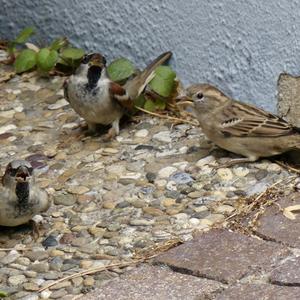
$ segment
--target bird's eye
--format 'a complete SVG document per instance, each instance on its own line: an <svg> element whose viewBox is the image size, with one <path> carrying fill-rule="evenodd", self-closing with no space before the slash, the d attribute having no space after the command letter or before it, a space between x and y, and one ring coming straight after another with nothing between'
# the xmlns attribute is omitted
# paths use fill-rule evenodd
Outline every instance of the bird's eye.
<svg viewBox="0 0 300 300"><path fill-rule="evenodd" d="M90 59L90 55L84 55L81 62L84 64L87 64L88 63Z"/></svg>
<svg viewBox="0 0 300 300"><path fill-rule="evenodd" d="M203 99L203 95L200 91L199 93L197 93L196 97L198 97L196 98L200 100Z"/></svg>

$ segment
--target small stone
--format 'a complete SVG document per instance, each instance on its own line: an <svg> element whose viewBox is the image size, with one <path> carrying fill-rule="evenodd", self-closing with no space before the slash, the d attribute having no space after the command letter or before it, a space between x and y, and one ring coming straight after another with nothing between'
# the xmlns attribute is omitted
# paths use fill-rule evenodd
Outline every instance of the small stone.
<svg viewBox="0 0 300 300"><path fill-rule="evenodd" d="M141 174L139 173L135 173L131 172L133 173L128 173L124 175L121 176L119 180L119 183L126 185L133 183L135 183L141 176Z"/></svg>
<svg viewBox="0 0 300 300"><path fill-rule="evenodd" d="M232 180L233 176L232 171L228 168L219 168L217 171L217 173L222 180L227 181Z"/></svg>
<svg viewBox="0 0 300 300"><path fill-rule="evenodd" d="M147 174L146 172L146 179L147 179L149 183L154 183L154 182L156 178L156 174L152 172L148 172Z"/></svg>
<svg viewBox="0 0 300 300"><path fill-rule="evenodd" d="M258 170L255 174L255 178L258 182L259 181L263 179L268 175L268 171L264 169L262 169Z"/></svg>
<svg viewBox="0 0 300 300"><path fill-rule="evenodd" d="M3 134L9 131L11 131L17 129L17 126L13 124L8 124L10 125L7 125L0 127L0 134Z"/></svg>
<svg viewBox="0 0 300 300"><path fill-rule="evenodd" d="M174 173L177 171L177 168L169 166L164 168L163 167L160 171L159 169L158 176L160 178L168 178Z"/></svg>
<svg viewBox="0 0 300 300"><path fill-rule="evenodd" d="M94 278L90 276L86 277L83 281L84 286L94 286L95 282Z"/></svg>
<svg viewBox="0 0 300 300"><path fill-rule="evenodd" d="M154 224L154 220L138 219L132 219L134 220L130 220L130 225L135 226L149 226Z"/></svg>
<svg viewBox="0 0 300 300"><path fill-rule="evenodd" d="M78 127L79 126L78 123L74 122L69 123L65 124L61 127L63 128L70 129L74 129Z"/></svg>
<svg viewBox="0 0 300 300"><path fill-rule="evenodd" d="M30 259L26 257L19 257L15 262L22 265L27 266L29 266L30 263Z"/></svg>
<svg viewBox="0 0 300 300"><path fill-rule="evenodd" d="M144 207L143 210L144 213L147 214L154 216L160 216L164 214L163 211L160 210L160 209L152 207Z"/></svg>
<svg viewBox="0 0 300 300"><path fill-rule="evenodd" d="M267 168L268 171L271 172L280 173L282 171L282 167L279 165L275 163L270 163Z"/></svg>
<svg viewBox="0 0 300 300"><path fill-rule="evenodd" d="M204 192L198 191L193 191L195 192L191 192L188 194L188 198L189 197L193 199L196 199L202 197L203 193Z"/></svg>
<svg viewBox="0 0 300 300"><path fill-rule="evenodd" d="M233 171L234 174L239 177L244 177L249 174L249 170L247 168L243 167L236 167L238 168L234 168Z"/></svg>
<svg viewBox="0 0 300 300"><path fill-rule="evenodd" d="M71 186L68 188L68 192L72 194L76 194L80 195L88 192L89 190L90 189L84 186ZM75 201L76 203L76 200Z"/></svg>
<svg viewBox="0 0 300 300"><path fill-rule="evenodd" d="M70 194L57 194L59 195L54 195L54 204L58 205L71 206L75 204L76 202L76 197L74 195Z"/></svg>
<svg viewBox="0 0 300 300"><path fill-rule="evenodd" d="M50 290L57 290L71 286L71 282L66 280L61 282L60 282L56 284L51 287L50 286Z"/></svg>
<svg viewBox="0 0 300 300"><path fill-rule="evenodd" d="M43 246L47 249L49 247L57 246L58 244L58 243L56 239L53 235L49 235L42 243Z"/></svg>
<svg viewBox="0 0 300 300"><path fill-rule="evenodd" d="M56 110L66 106L70 104L64 99L61 99L59 100L55 103L54 104L50 104L48 107L49 110Z"/></svg>
<svg viewBox="0 0 300 300"><path fill-rule="evenodd" d="M89 260L82 260L80 263L80 267L84 269L88 269L89 268L93 265L93 261Z"/></svg>
<svg viewBox="0 0 300 300"><path fill-rule="evenodd" d="M131 205L136 208L144 208L142 207L146 206L146 202L142 200L137 199L137 200L131 202Z"/></svg>
<svg viewBox="0 0 300 300"><path fill-rule="evenodd" d="M177 214L181 212L182 208L183 207L177 207L175 208L168 208L166 211L167 214L172 216Z"/></svg>
<svg viewBox="0 0 300 300"><path fill-rule="evenodd" d="M224 214L228 214L232 213L235 209L235 208L229 205L221 205L219 206L214 210L218 213Z"/></svg>
<svg viewBox="0 0 300 300"><path fill-rule="evenodd" d="M16 286L14 285L19 285L25 283L27 280L25 276L23 275L17 275L13 276L10 276L8 279L8 283L11 285Z"/></svg>
<svg viewBox="0 0 300 300"><path fill-rule="evenodd" d="M169 207L174 205L176 204L176 200L172 198L167 198L162 201L162 205L165 207Z"/></svg>
<svg viewBox="0 0 300 300"><path fill-rule="evenodd" d="M77 278L72 278L71 280L74 286L77 287L81 285L82 285L83 281L83 278L81 277L75 277Z"/></svg>
<svg viewBox="0 0 300 300"><path fill-rule="evenodd" d="M24 275L27 277L32 278L36 278L37 276L37 272L28 270L26 271L24 271Z"/></svg>
<svg viewBox="0 0 300 300"><path fill-rule="evenodd" d="M120 209L126 208L131 206L131 204L127 201L123 201L119 203L115 206L118 208L122 208Z"/></svg>
<svg viewBox="0 0 300 300"><path fill-rule="evenodd" d="M51 249L50 256L55 257L59 256L63 256L66 254L62 251L57 249L53 249L52 251Z"/></svg>
<svg viewBox="0 0 300 300"><path fill-rule="evenodd" d="M170 178L170 180L171 180L175 182L177 183L175 184L187 184L193 182L194 180L191 176L190 174L183 172L177 172L179 173L172 174Z"/></svg>
<svg viewBox="0 0 300 300"><path fill-rule="evenodd" d="M114 209L116 207L116 203L110 200L106 200L108 201L104 201L102 205L103 205L103 208L108 209Z"/></svg>
<svg viewBox="0 0 300 300"><path fill-rule="evenodd" d="M88 230L90 234L91 234L95 237L103 237L103 235L105 231L105 229L97 227L90 227Z"/></svg>
<svg viewBox="0 0 300 300"><path fill-rule="evenodd" d="M205 219L200 219L200 225L211 226L214 224L211 220Z"/></svg>
<svg viewBox="0 0 300 300"><path fill-rule="evenodd" d="M197 218L191 218L189 221L190 225L195 226L199 225L200 224L200 220Z"/></svg>
<svg viewBox="0 0 300 300"><path fill-rule="evenodd" d="M21 300L38 300L39 298L40 297L36 294L31 293L31 294L21 298L23 299Z"/></svg>
<svg viewBox="0 0 300 300"><path fill-rule="evenodd" d="M59 290L53 291L50 297L52 298L50 299L60 299L64 296L68 294L68 293L65 289L61 289Z"/></svg>
<svg viewBox="0 0 300 300"><path fill-rule="evenodd" d="M104 156L105 155L116 154L120 151L118 149L112 148L103 148L102 152Z"/></svg>
<svg viewBox="0 0 300 300"><path fill-rule="evenodd" d="M52 293L52 291L50 291L47 289L43 291L42 291L40 295L42 299L49 299Z"/></svg>
<svg viewBox="0 0 300 300"><path fill-rule="evenodd" d="M36 263L31 265L30 268L32 271L36 271L38 273L44 273L48 272L49 268L49 264L46 262L44 263Z"/></svg>
<svg viewBox="0 0 300 300"><path fill-rule="evenodd" d="M30 282L26 283L24 283L23 286L24 289L28 291L35 291L39 290L39 286L37 284Z"/></svg>
<svg viewBox="0 0 300 300"><path fill-rule="evenodd" d="M156 180L155 183L156 187L157 185L157 188L162 189L166 186L168 182L164 179L160 179L162 180Z"/></svg>
<svg viewBox="0 0 300 300"><path fill-rule="evenodd" d="M135 133L135 137L142 138L144 138L148 136L149 132L147 129L142 129L140 130Z"/></svg>
<svg viewBox="0 0 300 300"><path fill-rule="evenodd" d="M162 131L153 135L153 139L160 142L165 143L170 143L172 140L170 134L170 132L168 131Z"/></svg>
<svg viewBox="0 0 300 300"><path fill-rule="evenodd" d="M195 165L197 166L195 167L201 168L206 165L208 165L215 164L216 162L216 160L214 156L207 156L197 161Z"/></svg>
<svg viewBox="0 0 300 300"><path fill-rule="evenodd" d="M220 222L224 221L225 217L225 216L221 214L214 213L209 215L205 218L208 220L212 222L213 223Z"/></svg>
<svg viewBox="0 0 300 300"><path fill-rule="evenodd" d="M8 256L6 256L1 259L1 263L4 265L10 264L14 262L15 260L19 258L20 254L15 250L11 250L7 255Z"/></svg>

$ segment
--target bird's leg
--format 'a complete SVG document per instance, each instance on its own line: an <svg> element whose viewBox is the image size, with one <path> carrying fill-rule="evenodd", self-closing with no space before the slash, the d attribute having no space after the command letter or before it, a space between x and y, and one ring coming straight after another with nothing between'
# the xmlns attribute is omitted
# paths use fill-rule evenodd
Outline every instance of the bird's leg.
<svg viewBox="0 0 300 300"><path fill-rule="evenodd" d="M119 119L115 120L112 124L112 127L111 127L106 135L104 135L103 140L105 141L109 141L111 140L119 134Z"/></svg>
<svg viewBox="0 0 300 300"><path fill-rule="evenodd" d="M36 241L40 236L39 226L38 223L37 224L34 220L30 220L29 222L32 228L32 235L34 240Z"/></svg>
<svg viewBox="0 0 300 300"><path fill-rule="evenodd" d="M93 123L87 123L88 127L88 132L93 133L95 133L97 128L97 124Z"/></svg>
<svg viewBox="0 0 300 300"><path fill-rule="evenodd" d="M253 162L257 160L257 158L235 158L237 159L232 159L227 162L216 167L215 168L215 169L226 168L230 167L234 165L242 163Z"/></svg>

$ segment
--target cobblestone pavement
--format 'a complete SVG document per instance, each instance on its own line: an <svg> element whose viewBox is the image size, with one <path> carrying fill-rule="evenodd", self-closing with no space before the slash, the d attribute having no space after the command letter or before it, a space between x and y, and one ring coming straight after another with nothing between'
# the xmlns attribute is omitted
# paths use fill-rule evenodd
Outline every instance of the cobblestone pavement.
<svg viewBox="0 0 300 300"><path fill-rule="evenodd" d="M284 276L284 268L297 264L296 254L290 248L299 246L297 219L292 221L285 218L274 209L263 216L257 233L263 240L225 231L210 230L235 213L237 200L262 192L269 186L292 175L286 169L267 160L226 168L214 168L230 159L230 155L222 150L214 150L198 128L185 124L176 125L164 120L143 115L123 124L120 135L116 140L106 143L101 140L101 136L88 136L84 127L84 123L63 98L62 85L64 77L39 78L35 73L28 73L0 83L0 166L2 174L7 163L16 158L27 158L36 168L37 184L48 192L53 202L50 209L42 216L41 235L35 242L28 225L12 229L0 228L0 290L6 291L12 299L36 300L41 299L75 299L83 295L92 299L92 294L85 295L96 289L96 296L118 299L152 299L198 299L204 295L223 295L227 297L244 292L250 294L253 285L259 284L258 293L277 293L284 296L299 293L297 287L287 288L291 280ZM158 257L150 264L95 273L61 281L48 288L47 286L67 276L97 267L103 267L114 263L130 261L137 252L178 237L187 242ZM258 282L247 279L258 276L256 272L263 274ZM0 67L0 79L7 74L6 68ZM151 294L142 284L149 285ZM285 227L287 219L290 223L290 228ZM260 288L264 282L267 288ZM273 277L264 277L270 273Z"/></svg>

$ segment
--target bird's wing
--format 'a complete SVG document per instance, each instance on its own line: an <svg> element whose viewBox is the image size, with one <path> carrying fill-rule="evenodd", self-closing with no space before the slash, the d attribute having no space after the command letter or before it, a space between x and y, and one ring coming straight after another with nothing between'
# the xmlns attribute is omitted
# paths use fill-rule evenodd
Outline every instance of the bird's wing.
<svg viewBox="0 0 300 300"><path fill-rule="evenodd" d="M133 102L128 95L126 91L122 86L115 82L110 82L110 89L109 91L113 99L114 99L123 107L127 109L131 109L133 106Z"/></svg>
<svg viewBox="0 0 300 300"><path fill-rule="evenodd" d="M274 137L279 136L288 135L295 132L295 128L287 122L278 116L272 114L251 105L246 104L235 101L232 101L230 104L223 108L221 115L222 116L219 125L220 130L225 136L248 137L256 137L260 136L269 137Z"/></svg>

